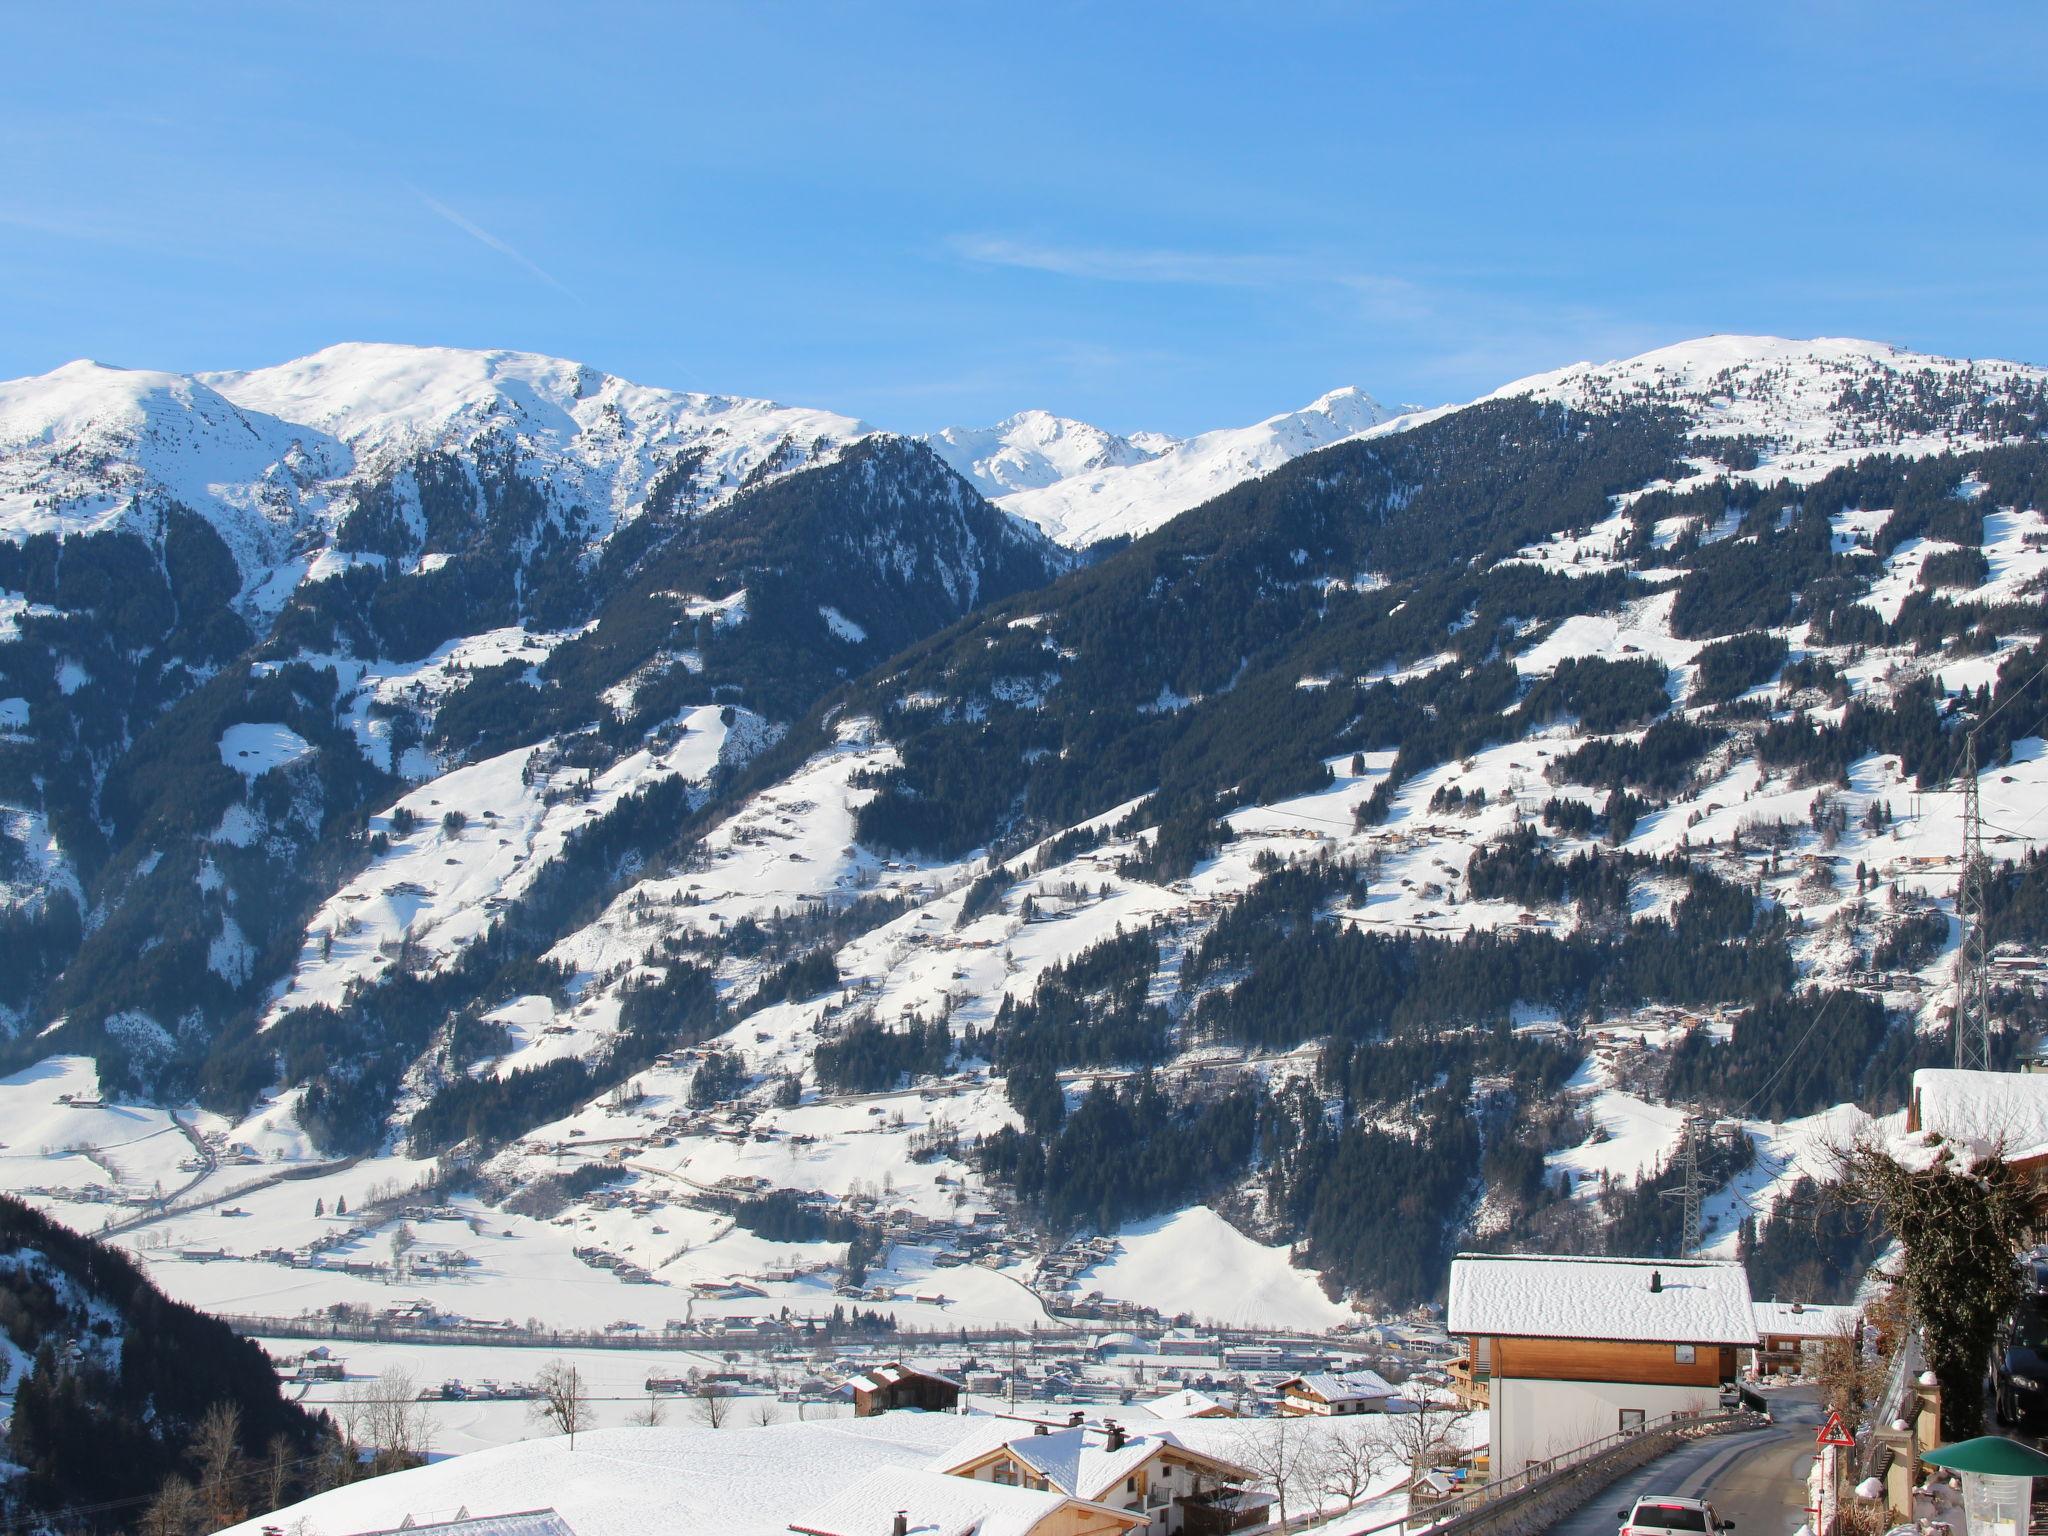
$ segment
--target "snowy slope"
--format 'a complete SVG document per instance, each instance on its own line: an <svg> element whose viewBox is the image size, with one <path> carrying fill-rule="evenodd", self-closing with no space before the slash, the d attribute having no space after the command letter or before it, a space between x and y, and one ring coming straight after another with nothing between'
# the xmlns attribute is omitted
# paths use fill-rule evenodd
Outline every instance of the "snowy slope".
<svg viewBox="0 0 2048 1536"><path fill-rule="evenodd" d="M765 738L759 718L706 705L692 710L664 734L669 744L631 752L583 787L547 771L537 749L520 749L459 767L406 796L373 823L389 839L390 849L335 894L312 918L295 971L271 1013L273 1019L291 1007L343 1003L350 989L386 972L405 948L435 962L453 955L489 929L501 907L518 896L563 848L577 827L596 819L626 796L670 776L701 784L723 762L742 762ZM406 818L410 831L394 825L394 817Z"/></svg>
<svg viewBox="0 0 2048 1536"><path fill-rule="evenodd" d="M1532 397L1589 409L1648 402L1675 404L1692 418L1695 434L1710 452L1716 439L1758 438L1763 460L1752 473L1755 479L1808 481L1875 451L1917 456L1986 445L1991 439L1972 424L1976 406L2004 394L2048 387L2048 370L2010 361L1955 359L1917 353L1884 343L1842 338L1789 339L1765 336L1715 335L1603 364L1583 362L1513 382L1484 398ZM1902 428L1885 419L1900 402L1910 402L1923 420L1919 428Z"/></svg>
<svg viewBox="0 0 2048 1536"><path fill-rule="evenodd" d="M295 533L326 506L325 481L348 471L348 449L321 429L285 420L256 405L239 405L194 377L76 361L43 376L0 382L0 536L18 539L41 531L63 535L123 524L146 534L153 530L157 503L175 501L212 520L246 573L283 559Z"/></svg>
<svg viewBox="0 0 2048 1536"><path fill-rule="evenodd" d="M1033 522L1060 543L1077 548L1113 536L1141 536L1187 510L1299 456L1364 431L1387 419L1387 413L1363 391L1348 387L1331 391L1300 410L1279 414L1248 427L1216 430L1166 444L1149 437L1121 439L1032 411L981 434L954 429L938 436L973 463L998 507ZM1072 461L1049 450L1099 441L1103 459L1066 467ZM1056 468L1064 471L1057 480L1030 482ZM1011 487L1002 493L990 491L989 484Z"/></svg>

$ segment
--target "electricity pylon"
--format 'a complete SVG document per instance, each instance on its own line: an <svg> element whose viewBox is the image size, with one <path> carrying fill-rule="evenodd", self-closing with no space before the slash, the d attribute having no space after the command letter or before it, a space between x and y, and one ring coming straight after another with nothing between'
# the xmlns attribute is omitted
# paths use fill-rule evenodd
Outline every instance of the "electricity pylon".
<svg viewBox="0 0 2048 1536"><path fill-rule="evenodd" d="M1990 1069L1989 955L1986 940L1986 872L1983 850L1976 730L1966 736L1962 865L1957 894L1957 911L1962 934L1956 969L1956 995L1953 1016L1954 1065L1957 1069L1985 1071Z"/></svg>

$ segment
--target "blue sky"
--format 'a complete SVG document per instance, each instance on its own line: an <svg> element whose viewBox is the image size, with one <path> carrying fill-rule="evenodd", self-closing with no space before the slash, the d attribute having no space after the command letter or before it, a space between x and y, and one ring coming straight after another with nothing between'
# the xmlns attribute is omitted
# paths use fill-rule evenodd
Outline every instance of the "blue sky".
<svg viewBox="0 0 2048 1536"><path fill-rule="evenodd" d="M647 383L779 397L914 431L1042 406L1116 427L1186 431L1253 420L1352 382L1389 401L1440 402L1583 357L1618 356L1711 330L1872 336L1935 351L2048 361L2047 8L2029 5L1099 4L357 4L8 6L9 80L0 97L0 377L41 371L74 357L181 370L260 365L348 338L516 347L572 356Z"/></svg>

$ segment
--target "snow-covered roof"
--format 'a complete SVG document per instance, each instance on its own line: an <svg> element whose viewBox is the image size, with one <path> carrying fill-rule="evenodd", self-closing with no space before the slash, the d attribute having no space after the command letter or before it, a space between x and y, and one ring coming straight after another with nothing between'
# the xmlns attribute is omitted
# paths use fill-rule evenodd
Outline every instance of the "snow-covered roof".
<svg viewBox="0 0 2048 1536"><path fill-rule="evenodd" d="M1912 1074L1913 1110L1916 1128L1987 1151L1998 1150L2009 1161L2048 1154L2048 1075L1949 1069L1921 1069Z"/></svg>
<svg viewBox="0 0 2048 1536"><path fill-rule="evenodd" d="M530 1440L471 1453L334 1489L230 1528L230 1536L257 1536L264 1524L334 1533L385 1531L455 1518L551 1507L578 1536L692 1536L715 1529L722 1536L785 1536L791 1519L815 1509L876 1467L921 1468L988 1420L947 1414L891 1413L886 1415L743 1427L628 1427L579 1433L573 1449L564 1437ZM887 1519L870 1536L885 1536Z"/></svg>
<svg viewBox="0 0 2048 1536"><path fill-rule="evenodd" d="M1747 1277L1741 1264L1718 1261L1597 1257L1462 1254L1452 1265L1446 1325L1452 1334L1497 1336L1756 1345L1757 1333Z"/></svg>
<svg viewBox="0 0 2048 1536"><path fill-rule="evenodd" d="M515 1512L494 1516L472 1517L461 1515L450 1521L421 1523L380 1532L359 1533L359 1536L397 1536L400 1530L420 1533L424 1536L577 1536L572 1529L553 1508Z"/></svg>
<svg viewBox="0 0 2048 1536"><path fill-rule="evenodd" d="M1856 1311L1854 1306L1771 1301L1753 1303L1753 1311L1759 1335L1784 1335L1814 1337L1832 1337L1853 1327Z"/></svg>
<svg viewBox="0 0 2048 1536"><path fill-rule="evenodd" d="M1305 1393L1330 1403L1385 1399L1395 1395L1395 1387L1370 1369L1344 1373L1317 1373L1298 1376L1282 1384L1282 1392L1298 1387Z"/></svg>
<svg viewBox="0 0 2048 1536"><path fill-rule="evenodd" d="M1114 1492L1124 1480L1159 1453L1170 1450L1209 1464L1220 1473L1239 1473L1248 1481L1254 1474L1220 1456L1196 1449L1174 1430L1127 1431L1122 1444L1112 1451L1106 1430L1087 1424L1044 1433L1024 1431L1013 1421L992 1420L979 1434L958 1444L933 1464L932 1471L951 1472L977 1464L1003 1448L1058 1489L1084 1499L1099 1500Z"/></svg>
<svg viewBox="0 0 2048 1536"><path fill-rule="evenodd" d="M1233 1412L1228 1405L1211 1396L1191 1388L1184 1388L1144 1403L1142 1407L1156 1418L1171 1420L1178 1420Z"/></svg>
<svg viewBox="0 0 2048 1536"><path fill-rule="evenodd" d="M791 1520L789 1529L812 1536L877 1536L891 1530L896 1512L906 1513L909 1536L1028 1536L1043 1523L1080 1502L1064 1492L1028 1490L923 1470L890 1467L874 1469L818 1506ZM1145 1524L1145 1516L1090 1505L1088 1513L1114 1517L1130 1526Z"/></svg>

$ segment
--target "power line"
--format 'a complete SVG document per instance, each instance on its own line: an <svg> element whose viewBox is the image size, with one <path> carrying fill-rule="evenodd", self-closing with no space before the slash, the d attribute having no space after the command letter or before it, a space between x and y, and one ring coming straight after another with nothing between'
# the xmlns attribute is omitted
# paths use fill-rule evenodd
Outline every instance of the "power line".
<svg viewBox="0 0 2048 1536"><path fill-rule="evenodd" d="M1837 998L1844 994L1839 990L1829 990L1811 1022L1771 1074L1736 1111L1738 1118L1746 1117L1747 1113L1780 1078L1827 1015Z"/></svg>
<svg viewBox="0 0 2048 1536"><path fill-rule="evenodd" d="M2044 674L2048 674L2048 661L2044 661L2041 667L2020 684L2008 692L2003 700L1999 701L1977 724L1973 731L1980 730L1994 719L2034 682L2040 679Z"/></svg>

